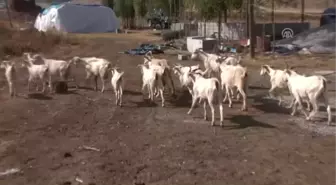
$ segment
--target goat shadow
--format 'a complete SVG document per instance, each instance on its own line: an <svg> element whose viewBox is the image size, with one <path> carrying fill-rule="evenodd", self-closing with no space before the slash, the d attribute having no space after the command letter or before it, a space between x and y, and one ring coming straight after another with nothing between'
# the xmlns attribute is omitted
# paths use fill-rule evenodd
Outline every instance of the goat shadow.
<svg viewBox="0 0 336 185"><path fill-rule="evenodd" d="M290 110L282 105L280 107L278 104L278 100L274 99L265 99L265 95L261 94L256 95L251 97L249 97L253 99L254 103L252 106L257 109L267 113L275 113L286 114L286 115L290 114Z"/></svg>
<svg viewBox="0 0 336 185"><path fill-rule="evenodd" d="M128 95L132 95L137 96L138 95L142 95L142 93L137 91L125 90L123 90L123 94Z"/></svg>
<svg viewBox="0 0 336 185"><path fill-rule="evenodd" d="M173 106L178 107L190 107L191 105L192 97L189 92L188 90L180 90L182 91L177 91L176 93L176 97L172 99L170 99L170 102Z"/></svg>
<svg viewBox="0 0 336 185"><path fill-rule="evenodd" d="M248 115L235 115L228 119L233 123L237 124L239 125L232 126L231 125L229 129L244 129L249 127L253 127L270 128L276 128L276 127L269 124L268 124L255 120L252 116Z"/></svg>
<svg viewBox="0 0 336 185"><path fill-rule="evenodd" d="M131 101L132 104L133 102L136 106L137 107L157 107L158 105L154 102L152 102L148 99L142 99L144 100L139 102L135 101Z"/></svg>
<svg viewBox="0 0 336 185"><path fill-rule="evenodd" d="M50 96L48 96L42 93L31 93L27 94L26 100L27 99L31 99L44 100L50 100L54 99Z"/></svg>

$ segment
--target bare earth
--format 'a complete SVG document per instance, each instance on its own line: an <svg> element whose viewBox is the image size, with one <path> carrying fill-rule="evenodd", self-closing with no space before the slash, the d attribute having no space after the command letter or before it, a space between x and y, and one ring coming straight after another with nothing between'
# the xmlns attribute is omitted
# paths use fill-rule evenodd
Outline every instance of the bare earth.
<svg viewBox="0 0 336 185"><path fill-rule="evenodd" d="M108 91L103 94L90 88L72 89L69 94L43 96L39 94L27 94L27 71L19 68L19 97L13 100L8 98L8 90L4 78L0 78L0 118L0 173L12 168L20 169L19 173L0 176L0 185L67 185L81 184L74 179L80 178L85 185L110 185L114 184L127 185L135 184L158 185L170 185L174 184L185 185L197 184L202 185L241 185L245 184L264 185L328 185L335 184L335 127L326 126L325 116L320 120L313 123L304 121L303 114L291 118L287 109L278 107L276 102L261 98L266 95L269 87L268 78L259 77L259 66L270 62L276 66L284 68L281 59L267 59L255 61L246 60L250 75L249 104L247 113L239 111L241 103L236 103L231 110L225 103L224 113L225 117L224 127L211 127L209 122L202 120L202 107L197 107L191 116L186 114L190 105L190 97L177 84L178 96L175 100L167 94L167 107L163 108L159 106L151 107L146 104L141 93L140 70L135 66L143 61L142 56L132 56L116 53L134 47L143 42L139 37L135 40L125 37L108 37L91 40L87 46L72 48L55 47L54 51L45 55L49 57L68 58L76 55L104 57L121 67L125 71L126 87L124 94L124 107L115 107L114 96L108 81ZM318 69L335 70L334 58L327 57L311 59L294 57L284 59L297 67L299 71L308 74ZM84 69L81 65L74 71L82 87L93 87L84 83ZM329 91L331 98L330 102L334 108L335 76L329 75L331 81ZM304 127L305 123L319 128L322 127L329 132L320 132ZM162 55L157 57L168 58L172 64L178 61L176 56ZM83 146L95 147L100 151L86 150ZM191 61L179 62L185 64L197 63ZM323 113L326 109L321 107ZM3 69L0 73L3 77Z"/></svg>

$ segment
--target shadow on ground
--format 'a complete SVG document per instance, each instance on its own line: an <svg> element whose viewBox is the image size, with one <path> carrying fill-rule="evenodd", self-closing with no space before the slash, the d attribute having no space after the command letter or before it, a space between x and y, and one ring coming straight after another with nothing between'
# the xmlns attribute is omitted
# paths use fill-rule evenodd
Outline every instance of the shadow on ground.
<svg viewBox="0 0 336 185"><path fill-rule="evenodd" d="M278 105L278 101L273 99L266 99L261 95L257 95L255 96L249 97L254 100L253 107L266 113L274 113L287 114L287 116L290 112L290 110L282 106L280 106Z"/></svg>
<svg viewBox="0 0 336 185"><path fill-rule="evenodd" d="M180 90L182 91L177 91L176 94L176 98L175 98L171 100L170 100L172 105L176 107L189 107L191 106L191 102L192 98L188 90Z"/></svg>
<svg viewBox="0 0 336 185"><path fill-rule="evenodd" d="M271 128L277 128L273 126L256 120L251 116L247 115L236 115L228 119L234 123L239 125L235 126L234 126L229 129L244 129L250 127L254 127Z"/></svg>
<svg viewBox="0 0 336 185"><path fill-rule="evenodd" d="M30 99L45 100L52 100L53 98L42 93L31 93L27 95L27 98Z"/></svg>

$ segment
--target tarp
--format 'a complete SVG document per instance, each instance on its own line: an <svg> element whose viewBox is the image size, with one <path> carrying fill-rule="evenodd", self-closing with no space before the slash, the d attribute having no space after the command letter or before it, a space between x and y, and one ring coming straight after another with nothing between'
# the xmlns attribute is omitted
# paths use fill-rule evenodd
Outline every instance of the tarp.
<svg viewBox="0 0 336 185"><path fill-rule="evenodd" d="M95 5L82 5L66 3L57 5L53 5L46 9L41 13L37 16L34 27L38 30L45 32L51 29L55 29L59 31L74 33L94 33L111 32L115 32L119 28L120 24L113 10L105 6Z"/></svg>
<svg viewBox="0 0 336 185"><path fill-rule="evenodd" d="M285 39L277 41L275 41L273 47L278 48L281 53L287 51L285 50L292 51L296 51L300 50L304 48L308 49L311 53L335 53L336 45L335 23L331 24L329 24L319 27L311 29L296 35L292 38Z"/></svg>
<svg viewBox="0 0 336 185"><path fill-rule="evenodd" d="M157 45L149 44L142 44L137 48L133 49L122 52L120 53L135 55L145 55L147 52L152 51L152 54L164 53L161 49L161 47Z"/></svg>

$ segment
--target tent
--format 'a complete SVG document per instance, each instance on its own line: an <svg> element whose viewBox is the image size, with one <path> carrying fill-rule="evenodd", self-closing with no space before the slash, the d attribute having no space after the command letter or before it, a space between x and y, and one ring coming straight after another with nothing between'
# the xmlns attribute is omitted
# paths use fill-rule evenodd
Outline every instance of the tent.
<svg viewBox="0 0 336 185"><path fill-rule="evenodd" d="M58 31L73 33L93 33L112 32L116 31L119 27L120 23L113 10L105 6L97 5L86 5L66 3L61 3L63 4L53 5L46 9L37 16L34 26L37 30L45 32L51 29L55 29Z"/></svg>

